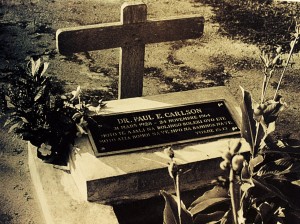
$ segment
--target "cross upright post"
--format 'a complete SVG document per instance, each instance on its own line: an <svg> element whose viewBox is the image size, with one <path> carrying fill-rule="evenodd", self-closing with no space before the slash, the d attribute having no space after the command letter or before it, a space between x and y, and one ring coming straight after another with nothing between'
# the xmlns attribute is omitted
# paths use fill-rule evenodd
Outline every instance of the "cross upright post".
<svg viewBox="0 0 300 224"><path fill-rule="evenodd" d="M121 8L121 22L101 24L59 29L56 34L57 44L57 48L61 54L66 55L82 52L121 47L121 53L119 65L119 84L118 99L142 96L144 68L145 44L150 43L158 43L160 42L199 38L203 34L204 22L204 18L200 16L184 16L158 20L147 20L147 6L143 3L124 3Z"/></svg>
<svg viewBox="0 0 300 224"><path fill-rule="evenodd" d="M138 36L134 37L133 35L134 41L123 47L121 47L120 55L119 70L119 90L118 95L119 99L133 97L138 96L142 96L143 84L144 65L145 49L145 45ZM141 23L146 22L147 18L147 6L144 4L133 5L129 5L126 3L122 5L121 14L121 24L128 24ZM129 86L130 90L127 90Z"/></svg>

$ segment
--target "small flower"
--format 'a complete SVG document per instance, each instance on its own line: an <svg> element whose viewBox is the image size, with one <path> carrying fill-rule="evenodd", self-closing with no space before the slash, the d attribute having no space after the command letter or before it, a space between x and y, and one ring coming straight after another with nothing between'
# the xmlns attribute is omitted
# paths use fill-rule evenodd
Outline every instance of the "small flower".
<svg viewBox="0 0 300 224"><path fill-rule="evenodd" d="M52 151L51 150L52 146L44 143L42 143L40 147L39 146L38 151L43 155L41 156L46 156L51 155Z"/></svg>

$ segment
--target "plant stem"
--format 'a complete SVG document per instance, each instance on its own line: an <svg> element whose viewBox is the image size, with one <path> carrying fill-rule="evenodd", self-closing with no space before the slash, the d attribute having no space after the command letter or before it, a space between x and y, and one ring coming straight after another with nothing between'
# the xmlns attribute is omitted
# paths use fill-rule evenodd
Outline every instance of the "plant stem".
<svg viewBox="0 0 300 224"><path fill-rule="evenodd" d="M255 157L257 152L256 153L257 145L256 147L257 143L259 129L260 125L259 127L260 122L256 121L256 130L254 142L253 148L253 152L252 159Z"/></svg>
<svg viewBox="0 0 300 224"><path fill-rule="evenodd" d="M262 104L264 101L266 96L267 88L269 84L271 77L271 75L270 75L267 80L266 83L266 85L263 97L262 98Z"/></svg>
<svg viewBox="0 0 300 224"><path fill-rule="evenodd" d="M279 89L280 86L284 75L288 65L292 56L294 49L295 46L297 42L299 37L298 38L298 34L293 42L292 40L291 48L289 53L288 58L283 70L279 81L275 92L273 100L275 100L277 96Z"/></svg>
<svg viewBox="0 0 300 224"><path fill-rule="evenodd" d="M178 212L179 224L183 223L181 221L181 201L180 192L180 188L179 175L180 171L178 171L176 177L176 188L177 202Z"/></svg>
<svg viewBox="0 0 300 224"><path fill-rule="evenodd" d="M264 78L262 86L261 99L261 103L263 103L265 94L266 93L267 79L267 74L266 67L264 73Z"/></svg>
<svg viewBox="0 0 300 224"><path fill-rule="evenodd" d="M78 97L79 103L79 109L82 109L81 99L79 95Z"/></svg>
<svg viewBox="0 0 300 224"><path fill-rule="evenodd" d="M237 214L239 205L239 201L237 197L237 190L239 190L240 189L236 189L236 180L235 173L231 167L230 171L229 178L230 183L229 188L231 200L232 212L233 214L234 224L238 224L238 216Z"/></svg>
<svg viewBox="0 0 300 224"><path fill-rule="evenodd" d="M267 76L267 69L265 66L264 75L265 73L264 78L262 86L261 100L260 103L263 104L264 102L267 90L272 74L272 70L273 72L275 65L270 72L269 76ZM253 153L252 158L254 158L256 154L256 148L260 146L256 146L257 144L258 135L260 126L259 127L260 122L256 121L256 130L254 142L253 149Z"/></svg>

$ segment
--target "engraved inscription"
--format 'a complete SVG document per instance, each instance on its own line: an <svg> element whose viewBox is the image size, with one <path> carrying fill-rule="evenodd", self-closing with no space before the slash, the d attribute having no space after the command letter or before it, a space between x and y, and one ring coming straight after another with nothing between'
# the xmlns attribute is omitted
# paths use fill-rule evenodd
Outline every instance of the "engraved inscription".
<svg viewBox="0 0 300 224"><path fill-rule="evenodd" d="M97 149L97 153L106 152L110 152L145 147L153 147L166 144L171 144L198 140L236 134L240 132L228 109L223 101L217 102L201 103L195 104L183 105L174 107L153 109L146 111L140 111L129 113L122 113L110 115L99 115L92 117L89 121L90 130Z"/></svg>

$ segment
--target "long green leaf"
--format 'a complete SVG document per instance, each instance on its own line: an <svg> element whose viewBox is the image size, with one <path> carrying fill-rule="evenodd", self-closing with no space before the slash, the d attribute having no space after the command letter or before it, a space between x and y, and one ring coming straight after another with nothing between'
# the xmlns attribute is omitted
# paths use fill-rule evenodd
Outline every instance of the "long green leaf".
<svg viewBox="0 0 300 224"><path fill-rule="evenodd" d="M289 204L289 206L295 209L298 209L298 206L291 202L291 200L279 189L273 184L268 184L265 180L259 179L254 179L253 177L253 181L255 185L279 198Z"/></svg>
<svg viewBox="0 0 300 224"><path fill-rule="evenodd" d="M295 185L288 181L284 181L280 182L278 181L279 185L278 183L279 186L276 185L278 184L274 184L286 197L288 200L288 202L287 202L291 208L296 210L300 211L300 200L299 196L300 194L300 190L299 186Z"/></svg>
<svg viewBox="0 0 300 224"><path fill-rule="evenodd" d="M256 175L259 176L274 175L278 175L288 173L290 172L292 167L294 163L293 159L289 158L282 158L277 160L269 162L261 167L257 172Z"/></svg>
<svg viewBox="0 0 300 224"><path fill-rule="evenodd" d="M256 134L255 151L256 151L255 156L257 155L257 151L258 153L263 147L265 143L264 140L273 130L272 127L275 127L275 122L274 125L270 124L266 131L261 123L258 123L258 128L256 130Z"/></svg>
<svg viewBox="0 0 300 224"><path fill-rule="evenodd" d="M290 154L291 156L294 155L300 155L300 151L299 149L291 148L282 148L280 149L276 150L278 149L272 150L274 149L268 150L266 150L262 153L267 154L282 154L284 157L284 154Z"/></svg>
<svg viewBox="0 0 300 224"><path fill-rule="evenodd" d="M22 119L20 117L16 116L12 116L8 118L4 124L4 128L5 127L11 124L14 124L20 121Z"/></svg>
<svg viewBox="0 0 300 224"><path fill-rule="evenodd" d="M300 179L298 180L292 181L291 183L300 187Z"/></svg>
<svg viewBox="0 0 300 224"><path fill-rule="evenodd" d="M198 198L190 205L189 210L196 206L198 204L209 199L214 198L228 197L229 198L228 194L228 190L222 187L218 186L213 186L215 187L210 190L206 191L202 196Z"/></svg>
<svg viewBox="0 0 300 224"><path fill-rule="evenodd" d="M287 139L286 140L285 138L284 143L287 144L287 148L291 148L297 150L295 149L300 149L300 140L296 139L289 138Z"/></svg>
<svg viewBox="0 0 300 224"><path fill-rule="evenodd" d="M163 196L165 200L165 206L163 214L163 220L164 224L180 224L180 222L178 216L177 204L177 200L176 196L172 195L165 191L161 190L160 192ZM193 222L192 215L187 210L182 202L181 203L181 223L186 224L193 224Z"/></svg>
<svg viewBox="0 0 300 224"><path fill-rule="evenodd" d="M277 181L283 182L285 181L292 184L300 187L300 171L298 170L293 170L293 167L290 172L287 174L281 174L273 176L271 177L275 180L279 180Z"/></svg>
<svg viewBox="0 0 300 224"><path fill-rule="evenodd" d="M208 199L197 204L192 208L189 210L193 216L203 211L211 206L225 202L231 203L230 202L230 198L228 197L220 197L218 198L214 198Z"/></svg>
<svg viewBox="0 0 300 224"><path fill-rule="evenodd" d="M264 161L264 157L261 155L257 155L257 156L251 159L250 159L249 163L249 167L252 173L253 172L254 172L255 167L262 163Z"/></svg>
<svg viewBox="0 0 300 224"><path fill-rule="evenodd" d="M40 87L34 99L35 103L36 102L44 96L46 92L45 91L47 87L45 84L44 86Z"/></svg>
<svg viewBox="0 0 300 224"><path fill-rule="evenodd" d="M49 63L48 62L44 62L43 65L43 69L40 74L40 76L43 76L47 69L48 69L49 65Z"/></svg>
<svg viewBox="0 0 300 224"><path fill-rule="evenodd" d="M217 223L222 219L225 213L225 211L217 211L212 213L206 214L200 214L196 215L196 217L194 219L194 224L206 224L211 223L209 224Z"/></svg>
<svg viewBox="0 0 300 224"><path fill-rule="evenodd" d="M21 121L20 121L16 123L10 127L8 133L14 132L16 129L20 128L23 122Z"/></svg>
<svg viewBox="0 0 300 224"><path fill-rule="evenodd" d="M242 115L241 135L250 145L251 147L251 154L254 155L255 155L254 149L255 145L256 127L256 123L253 117L252 99L251 94L247 91L246 91L241 87L240 87L242 91L243 96L243 100L241 105Z"/></svg>

